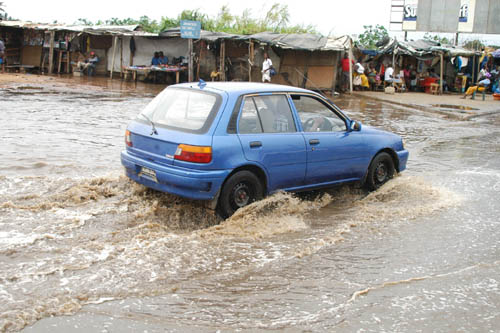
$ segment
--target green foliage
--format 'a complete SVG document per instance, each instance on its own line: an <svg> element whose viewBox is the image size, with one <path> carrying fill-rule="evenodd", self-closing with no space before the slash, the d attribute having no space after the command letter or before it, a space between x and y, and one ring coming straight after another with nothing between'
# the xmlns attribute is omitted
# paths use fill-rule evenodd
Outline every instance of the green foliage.
<svg viewBox="0 0 500 333"><path fill-rule="evenodd" d="M485 44L480 40L477 39L473 40L469 40L463 44L464 48L472 50L482 50L485 46Z"/></svg>
<svg viewBox="0 0 500 333"><path fill-rule="evenodd" d="M200 21L203 30L241 34L253 34L258 32L267 31L282 33L318 33L313 25L307 25L301 24L289 26L290 16L287 5L282 5L276 2L270 8L263 17L259 18L252 17L250 9L245 9L240 16L232 14L228 5L222 6L216 17L210 17L198 9L182 11L180 15L176 18L162 17L159 22L146 16L141 16L138 20L130 18L124 19L113 18L103 21L99 20L94 24L99 25L105 24L108 25L131 25L138 24L142 26L145 31L152 32L160 32L170 28L179 27L181 20L189 20ZM74 24L85 25L93 25L92 21L81 18Z"/></svg>
<svg viewBox="0 0 500 333"><path fill-rule="evenodd" d="M80 18L75 22L73 23L76 25L87 25L85 26L95 25L92 22L84 18ZM98 24L102 21L99 21L95 24Z"/></svg>
<svg viewBox="0 0 500 333"><path fill-rule="evenodd" d="M366 30L361 34L359 36L357 42L363 47L370 49L376 49L376 43L389 36L387 29L383 26L378 24L374 27L371 25L365 25L362 27Z"/></svg>
<svg viewBox="0 0 500 333"><path fill-rule="evenodd" d="M439 35L431 35L430 33L426 32L423 38L425 40L433 41L442 44L453 44L453 42L447 38L446 37L442 37Z"/></svg>

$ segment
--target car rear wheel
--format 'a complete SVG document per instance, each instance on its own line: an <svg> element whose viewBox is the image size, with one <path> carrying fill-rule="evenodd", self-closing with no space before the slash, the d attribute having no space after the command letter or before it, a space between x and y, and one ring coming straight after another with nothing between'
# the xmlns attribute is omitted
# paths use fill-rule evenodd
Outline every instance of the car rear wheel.
<svg viewBox="0 0 500 333"><path fill-rule="evenodd" d="M255 174L249 171L243 171L239 171L234 174L227 180L223 186L219 199L217 210L220 216L224 218L227 218L234 214L236 210L263 198L263 188L261 182Z"/></svg>
<svg viewBox="0 0 500 333"><path fill-rule="evenodd" d="M387 153L383 152L376 155L369 167L365 186L370 190L375 190L377 189L393 177L395 172L394 163L391 156Z"/></svg>

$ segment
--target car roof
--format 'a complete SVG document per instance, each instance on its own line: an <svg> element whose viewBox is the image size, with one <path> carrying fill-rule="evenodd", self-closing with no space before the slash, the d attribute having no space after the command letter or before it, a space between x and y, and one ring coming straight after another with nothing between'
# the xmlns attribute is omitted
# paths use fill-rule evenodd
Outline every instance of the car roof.
<svg viewBox="0 0 500 333"><path fill-rule="evenodd" d="M183 83L174 85L170 87L191 88L201 90L208 90L220 93L222 91L226 92L229 94L237 94L239 95L244 94L257 93L280 92L292 92L313 93L312 91L291 86L274 84L250 82L204 82L207 84L201 88L198 82L193 82L189 83Z"/></svg>

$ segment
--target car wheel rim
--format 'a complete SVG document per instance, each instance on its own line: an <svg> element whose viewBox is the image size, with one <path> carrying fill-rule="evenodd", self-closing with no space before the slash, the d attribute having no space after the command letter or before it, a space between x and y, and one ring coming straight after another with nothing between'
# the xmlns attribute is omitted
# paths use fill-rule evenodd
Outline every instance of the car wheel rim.
<svg viewBox="0 0 500 333"><path fill-rule="evenodd" d="M375 180L379 183L380 183L384 182L387 178L387 174L388 174L386 165L384 165L386 164L382 162L378 164L375 170Z"/></svg>
<svg viewBox="0 0 500 333"><path fill-rule="evenodd" d="M235 206L235 208L240 208L245 206L250 203L251 197L251 193L250 189L248 185L244 183L238 183L233 189L232 200Z"/></svg>

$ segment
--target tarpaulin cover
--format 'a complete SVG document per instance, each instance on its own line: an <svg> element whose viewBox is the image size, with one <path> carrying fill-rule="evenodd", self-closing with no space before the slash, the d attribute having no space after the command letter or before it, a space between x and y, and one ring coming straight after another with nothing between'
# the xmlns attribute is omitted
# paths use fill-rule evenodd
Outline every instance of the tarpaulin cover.
<svg viewBox="0 0 500 333"><path fill-rule="evenodd" d="M252 40L285 49L306 50L312 51L319 50L345 50L349 48L350 38L349 36L334 37L327 37L311 34L282 34L270 32L265 32L249 35L230 34L222 32L212 32L201 30L200 39L213 42L222 39L245 40ZM158 35L162 37L180 37L180 28L173 28L163 31Z"/></svg>
<svg viewBox="0 0 500 333"><path fill-rule="evenodd" d="M449 45L440 44L434 41L427 40L405 41L400 41L395 38L391 38L385 45L380 48L380 53L385 54L393 53L410 55L419 58L434 56L439 53L443 53L452 57L457 56L472 56L477 53L473 51Z"/></svg>

